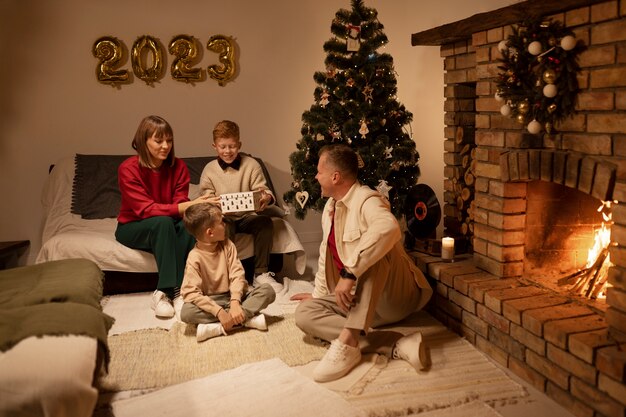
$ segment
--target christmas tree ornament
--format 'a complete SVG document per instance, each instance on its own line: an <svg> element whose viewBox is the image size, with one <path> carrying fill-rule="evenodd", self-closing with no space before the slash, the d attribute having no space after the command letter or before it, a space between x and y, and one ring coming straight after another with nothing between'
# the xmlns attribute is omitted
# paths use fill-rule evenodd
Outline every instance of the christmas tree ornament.
<svg viewBox="0 0 626 417"><path fill-rule="evenodd" d="M547 83L548 84L554 84L556 80L556 72L552 69L548 69L543 73L542 77L543 81Z"/></svg>
<svg viewBox="0 0 626 417"><path fill-rule="evenodd" d="M500 94L499 92L496 92L494 95L495 100L499 102L505 101L504 100L504 99Z"/></svg>
<svg viewBox="0 0 626 417"><path fill-rule="evenodd" d="M511 113L511 107L507 104L505 104L500 107L500 113L504 116L509 116Z"/></svg>
<svg viewBox="0 0 626 417"><path fill-rule="evenodd" d="M392 158L392 154L393 148L391 147L386 147L385 150L385 157L386 159L390 159Z"/></svg>
<svg viewBox="0 0 626 417"><path fill-rule="evenodd" d="M325 138L322 134L318 133L316 136L316 140L319 141L324 141L325 139Z"/></svg>
<svg viewBox="0 0 626 417"><path fill-rule="evenodd" d="M349 87L353 87L355 84L355 82L353 78L349 78L346 82L346 85Z"/></svg>
<svg viewBox="0 0 626 417"><path fill-rule="evenodd" d="M361 138L364 139L366 138L367 133L369 133L369 130L365 120L363 119L362 118L360 127L359 132L361 134Z"/></svg>
<svg viewBox="0 0 626 417"><path fill-rule="evenodd" d="M325 90L322 94L320 102L320 106L321 106L325 108L329 103L329 99L330 95L328 91Z"/></svg>
<svg viewBox="0 0 626 417"><path fill-rule="evenodd" d="M516 121L520 124L524 124L526 120L524 114L517 114L516 119Z"/></svg>
<svg viewBox="0 0 626 417"><path fill-rule="evenodd" d="M365 98L366 101L371 102L373 99L372 95L373 91L373 89L371 86L367 85L366 85L363 90L363 94Z"/></svg>
<svg viewBox="0 0 626 417"><path fill-rule="evenodd" d="M296 192L295 196L298 203L303 210L309 198L309 193L306 191L301 191L297 192Z"/></svg>
<svg viewBox="0 0 626 417"><path fill-rule="evenodd" d="M550 122L546 122L548 123L545 123L545 129L546 133L551 134L552 132L552 124Z"/></svg>
<svg viewBox="0 0 626 417"><path fill-rule="evenodd" d="M523 102L518 103L517 110L519 113L524 115L527 114L530 108L530 106L528 100L521 101Z"/></svg>
<svg viewBox="0 0 626 417"><path fill-rule="evenodd" d="M541 42L537 41L532 41L528 46L528 51L530 54L535 56L541 54L542 50L543 50Z"/></svg>
<svg viewBox="0 0 626 417"><path fill-rule="evenodd" d="M575 37L571 35L567 35L561 39L560 45L562 49L566 51L570 51L576 47L576 42L577 44Z"/></svg>
<svg viewBox="0 0 626 417"><path fill-rule="evenodd" d="M498 49L501 53L507 50L508 48L508 46L506 40L503 40L498 43Z"/></svg>
<svg viewBox="0 0 626 417"><path fill-rule="evenodd" d="M357 154L358 168L361 169L365 166L365 164L360 154L357 151Z"/></svg>
<svg viewBox="0 0 626 417"><path fill-rule="evenodd" d="M543 95L548 98L552 98L556 96L558 92L558 87L554 84L546 84L543 89Z"/></svg>
<svg viewBox="0 0 626 417"><path fill-rule="evenodd" d="M360 47L360 41L361 27L357 25L347 24L347 51L351 52L355 52L359 51Z"/></svg>
<svg viewBox="0 0 626 417"><path fill-rule="evenodd" d="M555 103L551 103L547 108L548 113L550 114L554 113L557 109L557 105Z"/></svg>
<svg viewBox="0 0 626 417"><path fill-rule="evenodd" d="M389 186L387 182L387 181L381 179L378 184L376 188L377 191L388 199L389 199L389 191L394 187Z"/></svg>
<svg viewBox="0 0 626 417"><path fill-rule="evenodd" d="M528 132L532 134L538 134L541 130L541 125L537 120L533 120L528 124L527 128Z"/></svg>

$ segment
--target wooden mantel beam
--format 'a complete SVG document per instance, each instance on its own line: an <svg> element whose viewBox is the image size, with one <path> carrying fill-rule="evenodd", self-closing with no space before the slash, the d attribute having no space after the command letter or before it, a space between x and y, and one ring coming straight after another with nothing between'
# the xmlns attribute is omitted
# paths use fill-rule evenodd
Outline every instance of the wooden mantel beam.
<svg viewBox="0 0 626 417"><path fill-rule="evenodd" d="M442 45L468 39L477 32L520 22L529 16L547 16L565 11L606 1L607 0L528 0L488 12L480 13L465 19L412 34L411 39L412 46L424 45L429 46Z"/></svg>

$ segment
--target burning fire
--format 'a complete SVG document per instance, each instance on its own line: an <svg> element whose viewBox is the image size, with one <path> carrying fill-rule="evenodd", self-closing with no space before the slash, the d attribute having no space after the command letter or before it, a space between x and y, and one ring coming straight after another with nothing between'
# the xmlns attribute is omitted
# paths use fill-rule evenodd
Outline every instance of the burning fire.
<svg viewBox="0 0 626 417"><path fill-rule="evenodd" d="M611 245L611 234L612 214L610 210L613 202L609 201L603 201L597 211L602 213L603 221L600 228L595 232L593 245L589 250L585 269L590 271L586 279L580 281L576 284L574 289L583 295L589 298L598 298L602 299L606 298L606 293L608 285L608 270L613 265L610 260L609 246Z"/></svg>

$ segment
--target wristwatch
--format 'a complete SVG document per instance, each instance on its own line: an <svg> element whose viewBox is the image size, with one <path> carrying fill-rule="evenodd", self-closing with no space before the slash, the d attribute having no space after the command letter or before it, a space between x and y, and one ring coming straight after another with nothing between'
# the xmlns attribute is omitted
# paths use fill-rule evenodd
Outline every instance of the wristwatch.
<svg viewBox="0 0 626 417"><path fill-rule="evenodd" d="M342 278L346 278L352 280L356 280L357 278L355 275L349 272L344 268L342 268L339 273L339 274Z"/></svg>

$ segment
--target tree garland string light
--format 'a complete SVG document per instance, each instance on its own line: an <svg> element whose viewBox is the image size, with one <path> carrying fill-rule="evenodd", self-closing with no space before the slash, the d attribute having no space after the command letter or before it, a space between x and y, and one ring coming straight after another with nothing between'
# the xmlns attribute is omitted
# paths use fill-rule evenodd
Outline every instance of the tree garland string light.
<svg viewBox="0 0 626 417"><path fill-rule="evenodd" d="M577 60L579 55L585 48L582 42L576 40L572 31L566 28L558 21L532 18L514 27L512 34L497 45L501 54L495 99L503 103L500 109L502 115L512 117L527 128L530 133L537 134L544 130L549 134L553 133L556 125L572 115L575 110L577 95L579 91L577 76L580 70Z"/></svg>

